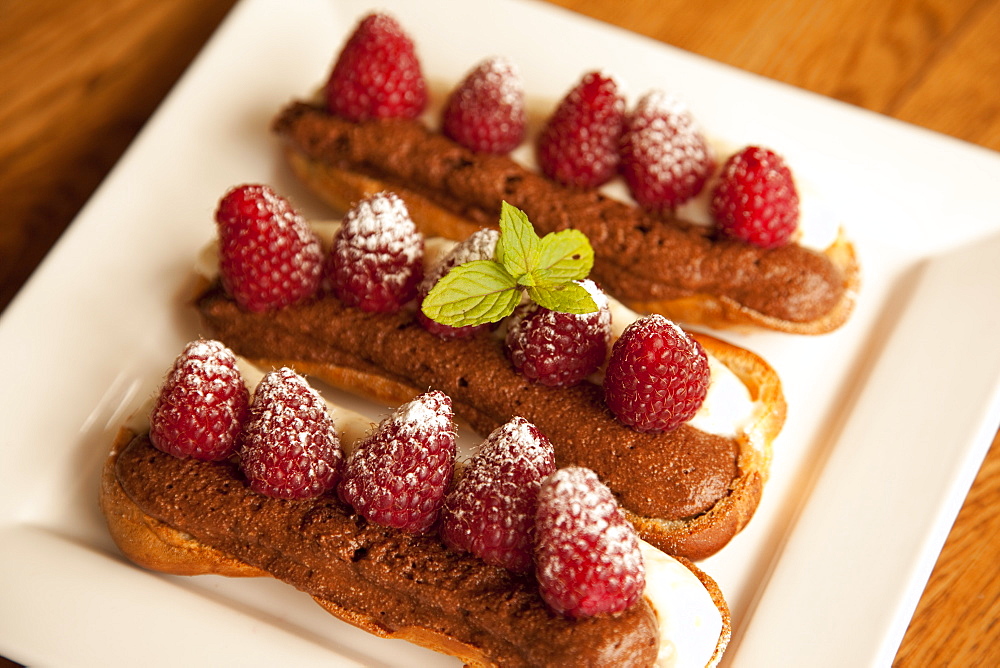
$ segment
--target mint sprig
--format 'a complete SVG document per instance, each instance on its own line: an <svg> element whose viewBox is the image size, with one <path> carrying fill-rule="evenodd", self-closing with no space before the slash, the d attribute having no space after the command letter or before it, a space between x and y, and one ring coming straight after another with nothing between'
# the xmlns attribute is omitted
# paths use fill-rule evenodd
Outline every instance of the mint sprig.
<svg viewBox="0 0 1000 668"><path fill-rule="evenodd" d="M477 260L454 268L431 289L422 304L423 313L437 322L455 327L497 322L511 313L521 300L524 293L541 306L552 310L570 313L590 313L598 309L589 292L577 282L586 278L593 265L593 250L586 236L577 230L561 230L539 238L524 212L503 201L500 220L500 237L497 244L494 260Z"/></svg>
<svg viewBox="0 0 1000 668"><path fill-rule="evenodd" d="M514 280L503 266L492 260L477 260L451 270L438 282L423 301L422 310L429 317L443 324L458 326L498 321L513 311L520 299L520 293Z"/></svg>

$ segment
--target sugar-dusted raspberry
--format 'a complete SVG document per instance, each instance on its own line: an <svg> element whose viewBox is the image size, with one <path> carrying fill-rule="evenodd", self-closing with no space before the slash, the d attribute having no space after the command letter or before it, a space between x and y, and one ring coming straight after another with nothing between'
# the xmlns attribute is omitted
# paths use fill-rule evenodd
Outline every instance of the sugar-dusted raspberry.
<svg viewBox="0 0 1000 668"><path fill-rule="evenodd" d="M422 113L427 103L426 85L412 40L393 17L380 13L372 13L362 19L339 54L325 88L328 110L353 122L384 118L414 118Z"/></svg>
<svg viewBox="0 0 1000 668"><path fill-rule="evenodd" d="M265 375L255 390L243 436L243 445L240 451L241 465L252 489L267 496L292 499L315 497L333 488L339 480L343 456L334 424L321 397L303 378L286 366Z"/></svg>
<svg viewBox="0 0 1000 668"><path fill-rule="evenodd" d="M792 173L781 156L768 149L755 146L748 146L728 159L722 170L711 201L711 211L717 227L723 234L763 248L774 248L786 244L797 229L799 218L799 200Z"/></svg>
<svg viewBox="0 0 1000 668"><path fill-rule="evenodd" d="M599 306L598 311L586 314L575 314L552 311L536 304L519 305L509 320L506 336L506 350L512 366L528 379L553 387L567 387L578 383L597 370L603 363L607 355L611 318L606 295L589 279L582 282Z"/></svg>
<svg viewBox="0 0 1000 668"><path fill-rule="evenodd" d="M526 122L523 81L518 68L510 59L503 57L493 57L484 61L471 71L448 98L442 116L442 130L445 135L473 151L501 154L508 153L518 146L525 136Z"/></svg>
<svg viewBox="0 0 1000 668"><path fill-rule="evenodd" d="M538 490L543 480L555 470L552 444L534 425L521 417L514 417L489 435L455 487L447 496L442 513L440 534L446 544L457 551L468 551L489 563L517 572L529 572L532 566L535 512Z"/></svg>
<svg viewBox="0 0 1000 668"><path fill-rule="evenodd" d="M381 192L361 200L345 216L331 248L328 264L328 275L333 292L345 304L370 312L394 312L415 297L417 287L423 276L423 238L416 229L402 199L392 193Z"/></svg>
<svg viewBox="0 0 1000 668"><path fill-rule="evenodd" d="M450 251L443 256L425 276L418 288L418 297L421 302L435 284L454 267L477 260L494 260L496 244L499 239L499 231L491 228L481 228L454 246ZM425 329L443 339L459 339L470 338L479 332L489 329L489 325L474 325L455 327L436 322L425 315L418 309L417 320Z"/></svg>
<svg viewBox="0 0 1000 668"><path fill-rule="evenodd" d="M701 345L678 326L661 315L654 314L639 319L628 327L614 344L603 384L606 404L619 420L639 431L670 431L693 417L704 401L710 382L710 372L707 356Z"/></svg>
<svg viewBox="0 0 1000 668"><path fill-rule="evenodd" d="M481 228L473 233L464 240L456 244L445 254L441 258L425 276L420 286L421 293L425 294L445 275L453 268L477 260L492 260L495 256L496 246L500 236L500 231L492 228Z"/></svg>
<svg viewBox="0 0 1000 668"><path fill-rule="evenodd" d="M470 338L490 328L489 324L460 326L456 327L437 322L426 316L422 310L418 309L416 315L417 322L426 330L443 340L457 340Z"/></svg>
<svg viewBox="0 0 1000 668"><path fill-rule="evenodd" d="M376 430L359 444L348 460L343 479L338 489L339 497L371 522L415 533L425 532L433 526L437 519L453 474L455 451L455 434L451 398L439 391L430 391L401 406L379 424Z"/></svg>
<svg viewBox="0 0 1000 668"><path fill-rule="evenodd" d="M269 186L251 184L233 188L220 201L216 213L219 241L220 274L223 286L241 307L256 312L278 309L308 298L317 292L321 280L323 256L319 241L303 217L295 211L286 199L277 195Z"/></svg>
<svg viewBox="0 0 1000 668"><path fill-rule="evenodd" d="M640 206L650 211L661 212L669 211L699 193L715 168L714 154L687 106L678 99L659 90L652 90L644 95L627 118L625 131L621 144L621 170L633 196Z"/></svg>
<svg viewBox="0 0 1000 668"><path fill-rule="evenodd" d="M220 342L212 340L198 340L189 343L175 361L160 390L150 415L150 439L157 448L171 455L211 461L224 459L234 454L247 412L249 395L233 353Z"/></svg>
<svg viewBox="0 0 1000 668"><path fill-rule="evenodd" d="M594 188L608 181L615 175L619 162L619 142L624 128L625 100L614 77L600 72L590 72L563 98L539 135L537 146L537 157L541 171L550 178L565 185L581 188Z"/></svg>
<svg viewBox="0 0 1000 668"><path fill-rule="evenodd" d="M558 470L543 482L537 499L535 561L537 578L542 597L553 610L569 618L580 618L623 611L641 598L645 584L645 572L636 532L621 512L612 493L591 470L579 467L569 467Z"/></svg>

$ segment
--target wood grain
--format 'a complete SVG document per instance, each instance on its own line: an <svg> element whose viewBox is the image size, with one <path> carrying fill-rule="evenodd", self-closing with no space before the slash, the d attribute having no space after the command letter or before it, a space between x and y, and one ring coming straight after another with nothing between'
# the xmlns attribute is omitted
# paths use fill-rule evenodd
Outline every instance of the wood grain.
<svg viewBox="0 0 1000 668"><path fill-rule="evenodd" d="M0 199L3 203L0 226L0 307L4 307L103 179L233 4L232 0L172 0L150 3L127 0L104 0L97 2L50 0L6 0L0 3L0 122Z"/></svg>
<svg viewBox="0 0 1000 668"><path fill-rule="evenodd" d="M102 0L0 0L0 241L0 310L8 303L107 173L233 4L233 0ZM725 0L551 0L553 4L767 77L1000 151L1000 0L746 0L736 3ZM993 445L943 551L894 663L900 667L1000 665L1000 482L1000 438Z"/></svg>
<svg viewBox="0 0 1000 668"><path fill-rule="evenodd" d="M908 667L939 666L1000 666L1000 587L998 583L997 566L1000 562L1000 514L995 510L1000 496L1000 435L997 436L969 494L940 557L898 653L895 665Z"/></svg>

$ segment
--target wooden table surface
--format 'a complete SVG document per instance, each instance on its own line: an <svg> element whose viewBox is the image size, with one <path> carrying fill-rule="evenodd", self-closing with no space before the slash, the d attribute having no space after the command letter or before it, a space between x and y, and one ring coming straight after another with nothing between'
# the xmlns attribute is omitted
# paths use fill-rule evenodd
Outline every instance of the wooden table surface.
<svg viewBox="0 0 1000 668"><path fill-rule="evenodd" d="M233 0L0 0L0 307L2 311L98 185L233 4ZM737 67L996 150L1000 150L1000 0L758 0L690 2L686 0L552 0L555 4ZM942 553L897 656L897 666L1000 666L1000 457L1000 441L995 440Z"/></svg>

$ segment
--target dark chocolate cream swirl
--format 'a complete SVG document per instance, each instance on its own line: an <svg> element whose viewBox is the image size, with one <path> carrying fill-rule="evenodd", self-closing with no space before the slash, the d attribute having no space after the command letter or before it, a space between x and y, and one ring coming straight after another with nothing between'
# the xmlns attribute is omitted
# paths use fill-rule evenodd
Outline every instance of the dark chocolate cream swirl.
<svg viewBox="0 0 1000 668"><path fill-rule="evenodd" d="M456 414L484 436L517 414L534 423L553 442L558 466L578 465L593 469L616 495L621 506L641 516L678 521L705 513L728 494L738 471L739 444L735 439L709 434L686 424L666 433L638 433L619 422L604 405L602 388L586 382L570 388L551 388L528 381L511 367L503 352L501 342L487 332L470 339L444 342L421 327L410 312L367 314L328 295L263 315L242 310L216 286L201 296L196 305L210 334L250 360L297 360L305 364L335 365L381 376L421 391L431 388L445 392L452 398Z"/></svg>
<svg viewBox="0 0 1000 668"><path fill-rule="evenodd" d="M503 666L652 666L658 651L657 617L645 599L621 613L571 622L551 613L542 601L533 577L516 575L471 556L449 551L434 534L414 535L368 523L331 495L305 500L272 499L251 491L234 464L175 458L154 448L146 436L136 437L118 456L115 472L123 491L143 512L207 545L263 570L309 594L326 606L346 611L386 635L423 628L459 641Z"/></svg>
<svg viewBox="0 0 1000 668"><path fill-rule="evenodd" d="M321 108L304 103L292 103L274 121L274 131L310 160L377 179L391 188L396 186L418 194L445 210L485 226L496 226L503 200L523 210L541 234L572 227L586 233L595 251L595 265L591 277L623 302L645 303L708 295L728 298L773 319L806 324L822 318L839 306L849 285L839 269L824 254L793 244L767 250L715 236L705 227L650 214L596 192L565 188L505 157L470 151L416 121L393 119L358 124L330 115Z"/></svg>

